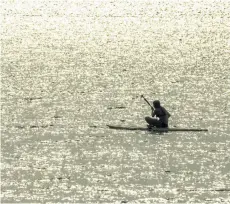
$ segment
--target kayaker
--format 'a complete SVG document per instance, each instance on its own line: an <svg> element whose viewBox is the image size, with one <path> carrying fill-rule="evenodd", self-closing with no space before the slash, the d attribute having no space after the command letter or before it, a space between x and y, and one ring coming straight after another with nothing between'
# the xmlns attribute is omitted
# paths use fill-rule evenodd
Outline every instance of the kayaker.
<svg viewBox="0 0 230 204"><path fill-rule="evenodd" d="M145 117L146 122L148 123L148 127L151 128L151 127L164 128L168 128L168 119L171 115L169 113L164 107L160 105L160 101L159 100L155 100L154 102L153 100L153 107L155 108L152 108L152 117ZM154 118L155 117L157 118Z"/></svg>

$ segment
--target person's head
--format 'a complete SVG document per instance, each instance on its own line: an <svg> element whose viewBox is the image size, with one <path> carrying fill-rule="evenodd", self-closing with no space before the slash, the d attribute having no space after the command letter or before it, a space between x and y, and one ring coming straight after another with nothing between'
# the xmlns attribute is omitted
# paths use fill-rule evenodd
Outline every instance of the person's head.
<svg viewBox="0 0 230 204"><path fill-rule="evenodd" d="M154 108L160 108L160 101L159 100L155 100L154 102L153 100L153 104Z"/></svg>

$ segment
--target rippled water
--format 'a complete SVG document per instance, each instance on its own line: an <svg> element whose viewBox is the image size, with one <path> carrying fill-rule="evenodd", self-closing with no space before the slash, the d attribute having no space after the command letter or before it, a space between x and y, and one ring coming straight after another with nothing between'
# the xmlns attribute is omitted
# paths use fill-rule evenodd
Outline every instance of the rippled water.
<svg viewBox="0 0 230 204"><path fill-rule="evenodd" d="M59 202L92 203L98 202L165 203L213 203L230 202L230 118L230 105L229 101L230 89L229 53L230 47L230 1L186 1L152 0L116 1L112 0L78 1L52 1L4 0L2 11L3 22L2 39L2 72L1 97L2 103L1 136L1 198L2 202L46 202L55 203ZM209 128L208 132L193 133L185 132L158 134L136 131L121 131L108 129L105 124L113 124L127 126L145 126L144 117L150 114L150 110L140 97L142 93L150 100L159 99L172 115L169 125L179 127Z"/></svg>

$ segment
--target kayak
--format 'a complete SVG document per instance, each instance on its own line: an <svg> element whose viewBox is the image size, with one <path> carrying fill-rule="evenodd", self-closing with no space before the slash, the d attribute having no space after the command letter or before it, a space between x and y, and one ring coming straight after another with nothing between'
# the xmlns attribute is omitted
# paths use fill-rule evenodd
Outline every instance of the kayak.
<svg viewBox="0 0 230 204"><path fill-rule="evenodd" d="M150 128L150 129L146 127L147 128L141 127L125 127L119 126L107 125L110 129L125 130L136 130L145 131L160 132L176 131L193 131L197 132L202 131L208 131L208 129L202 129L186 128L154 128L156 127Z"/></svg>

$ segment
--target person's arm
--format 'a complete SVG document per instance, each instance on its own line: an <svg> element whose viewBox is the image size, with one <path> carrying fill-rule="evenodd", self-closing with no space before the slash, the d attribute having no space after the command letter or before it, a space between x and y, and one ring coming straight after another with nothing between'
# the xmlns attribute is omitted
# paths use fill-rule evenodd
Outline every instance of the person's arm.
<svg viewBox="0 0 230 204"><path fill-rule="evenodd" d="M168 119L171 115L163 106L162 108L163 112L168 116Z"/></svg>
<svg viewBox="0 0 230 204"><path fill-rule="evenodd" d="M152 117L155 117L156 114L154 109L152 107L152 115L151 113Z"/></svg>
<svg viewBox="0 0 230 204"><path fill-rule="evenodd" d="M166 110L166 112L168 116L168 118L172 115Z"/></svg>

